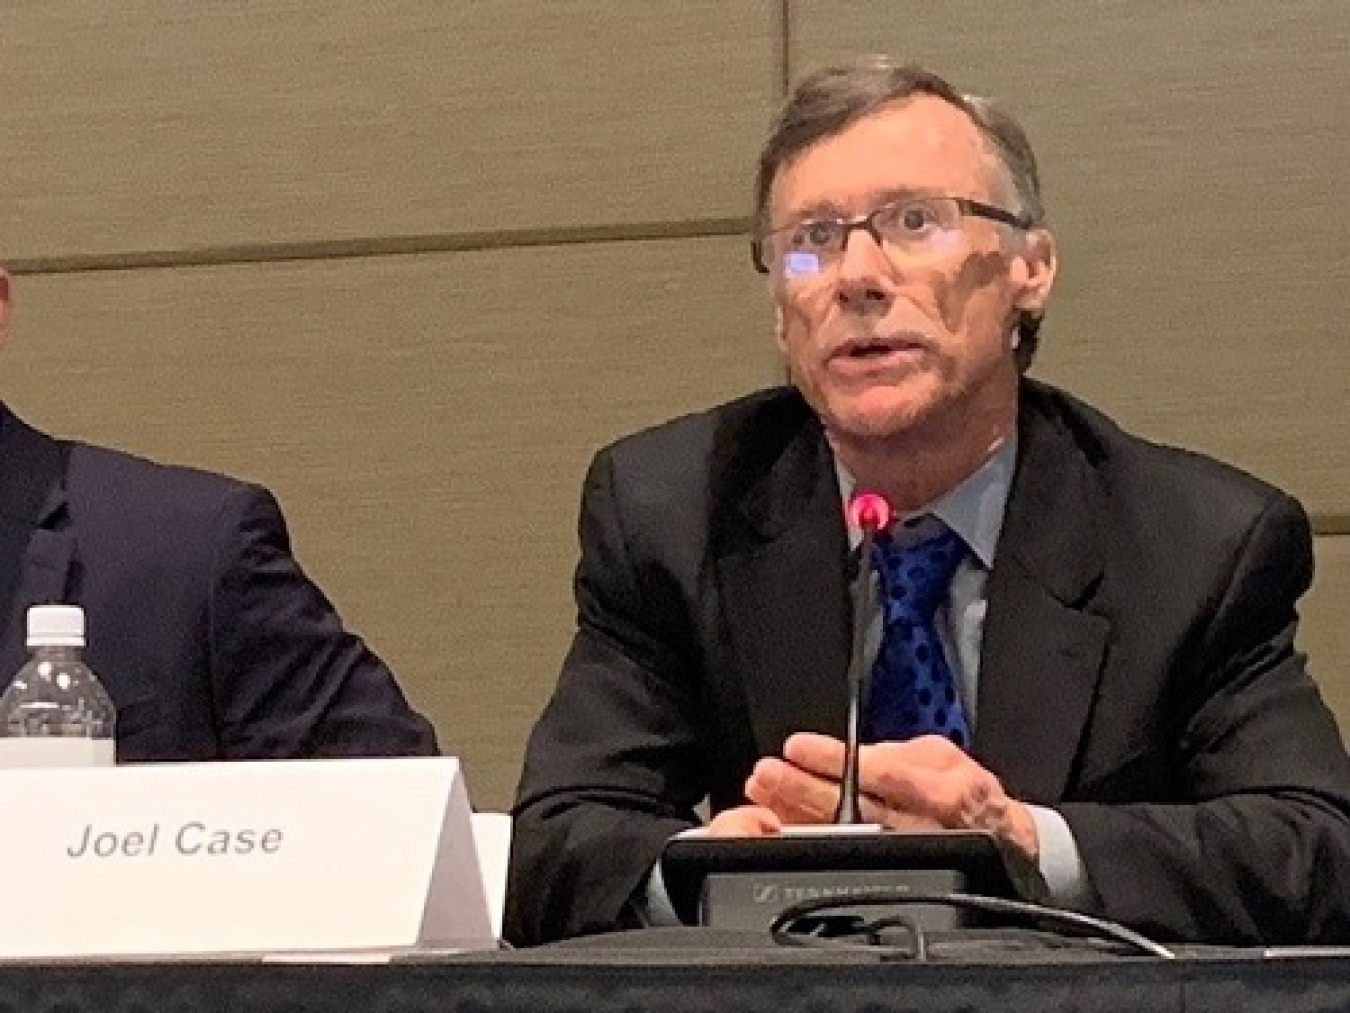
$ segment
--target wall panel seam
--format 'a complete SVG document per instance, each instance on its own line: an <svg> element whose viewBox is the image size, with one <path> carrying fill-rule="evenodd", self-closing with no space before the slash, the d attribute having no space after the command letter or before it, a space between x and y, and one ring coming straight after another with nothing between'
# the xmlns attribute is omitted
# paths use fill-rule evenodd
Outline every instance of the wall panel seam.
<svg viewBox="0 0 1350 1013"><path fill-rule="evenodd" d="M506 249L623 242L657 241L750 235L748 218L730 217L609 225L526 228L509 230L251 244L238 244L158 251L132 251L103 254L74 254L12 259L6 263L10 273L18 275L56 274L272 263L290 261L320 261L385 256L492 251Z"/></svg>

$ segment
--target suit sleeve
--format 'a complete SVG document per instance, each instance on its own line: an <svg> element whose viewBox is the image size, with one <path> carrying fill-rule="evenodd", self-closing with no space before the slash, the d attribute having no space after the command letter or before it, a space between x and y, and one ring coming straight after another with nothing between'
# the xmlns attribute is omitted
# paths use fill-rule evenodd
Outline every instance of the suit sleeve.
<svg viewBox="0 0 1350 1013"><path fill-rule="evenodd" d="M1296 604L1312 579L1311 531L1301 507L1287 496L1275 500L1256 520L1242 546L1225 587L1219 589L1211 619L1200 632L1192 670L1178 671L1181 733L1174 763L1178 800L1173 804L1063 804L1061 810L1081 850L1099 913L1163 938L1266 944L1350 940L1350 769L1335 723L1295 647Z"/></svg>
<svg viewBox="0 0 1350 1013"><path fill-rule="evenodd" d="M531 736L516 802L504 934L518 945L632 926L647 877L669 836L698 822L693 808L705 793L697 738L696 657L682 626L679 594L664 581L660 567L634 547L623 518L609 457L602 453L593 463L585 483L580 522L581 555L574 583L579 625L553 695Z"/></svg>
<svg viewBox="0 0 1350 1013"><path fill-rule="evenodd" d="M211 681L222 752L228 758L287 758L434 755L437 748L431 725L411 709L388 669L360 638L345 629L330 600L304 573L292 553L287 528L277 503L268 492L252 485L234 488L215 519L213 569L208 618Z"/></svg>

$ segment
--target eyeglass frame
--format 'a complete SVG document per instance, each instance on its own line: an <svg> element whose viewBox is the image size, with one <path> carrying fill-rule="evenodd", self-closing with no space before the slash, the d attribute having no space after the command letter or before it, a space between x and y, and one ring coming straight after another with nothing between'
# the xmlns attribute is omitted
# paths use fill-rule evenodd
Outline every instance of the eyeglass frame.
<svg viewBox="0 0 1350 1013"><path fill-rule="evenodd" d="M752 262L757 272L766 275L774 273L764 257L763 246L770 237L780 233L814 224L827 223L843 227L843 232L838 253L841 257L846 252L849 239L856 230L865 231L883 250L889 243L875 225L876 216L900 206L937 200L953 202L963 217L978 217L1014 227L1024 231L1036 226L1030 219L1002 208L969 198L939 194L913 194L908 196L885 202L865 214L850 219L825 217L811 218L751 236Z"/></svg>

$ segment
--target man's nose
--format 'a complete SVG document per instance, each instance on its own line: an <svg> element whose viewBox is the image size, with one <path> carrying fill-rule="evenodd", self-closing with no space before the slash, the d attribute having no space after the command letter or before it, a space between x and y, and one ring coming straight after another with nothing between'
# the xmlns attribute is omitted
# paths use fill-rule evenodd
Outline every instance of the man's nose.
<svg viewBox="0 0 1350 1013"><path fill-rule="evenodd" d="M894 285L894 265L876 237L866 228L855 228L846 236L837 269L837 300L846 307L855 310L889 306Z"/></svg>

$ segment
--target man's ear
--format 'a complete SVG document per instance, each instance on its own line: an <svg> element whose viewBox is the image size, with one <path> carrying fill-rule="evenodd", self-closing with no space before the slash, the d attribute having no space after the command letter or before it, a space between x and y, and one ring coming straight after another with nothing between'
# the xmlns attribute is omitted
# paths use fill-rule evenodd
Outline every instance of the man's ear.
<svg viewBox="0 0 1350 1013"><path fill-rule="evenodd" d="M1019 290L1014 304L1017 309L1037 314L1043 312L1050 296L1057 270L1057 250L1053 234L1044 229L1032 229L1024 237L1020 249L1014 254L1011 269L1013 283Z"/></svg>
<svg viewBox="0 0 1350 1013"><path fill-rule="evenodd" d="M11 279L7 272L0 268L0 347L6 342L8 336L12 302L11 293Z"/></svg>
<svg viewBox="0 0 1350 1013"><path fill-rule="evenodd" d="M786 355L787 351L787 345L785 331L784 311L781 304L775 301L774 308L774 331L776 344L780 352Z"/></svg>

